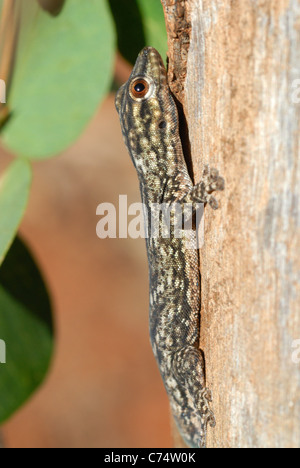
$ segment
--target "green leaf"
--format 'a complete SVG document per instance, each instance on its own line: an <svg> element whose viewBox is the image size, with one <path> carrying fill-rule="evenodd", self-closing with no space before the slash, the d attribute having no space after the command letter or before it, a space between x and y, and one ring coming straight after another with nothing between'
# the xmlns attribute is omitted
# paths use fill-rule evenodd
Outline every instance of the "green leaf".
<svg viewBox="0 0 300 468"><path fill-rule="evenodd" d="M30 252L23 242L17 237L14 241L12 246L7 255L0 269L0 283L6 290L10 294L19 302L23 304L33 314L45 323L52 334L53 328L51 313L51 304L47 290L40 272Z"/></svg>
<svg viewBox="0 0 300 468"><path fill-rule="evenodd" d="M55 16L59 14L64 6L65 0L38 0L38 2L43 9L51 14Z"/></svg>
<svg viewBox="0 0 300 468"><path fill-rule="evenodd" d="M52 354L53 344L50 300L40 274L28 250L20 240L16 239L5 260L0 270L0 336L1 344L5 343L6 351L6 363L0 365L0 423L5 420L28 399L31 394L42 382L47 372ZM3 348L0 357L0 362L3 361Z"/></svg>
<svg viewBox="0 0 300 468"><path fill-rule="evenodd" d="M167 37L163 11L160 0L109 0L110 7L112 11L118 35L118 48L121 53L130 63L134 63L138 54L143 47L148 46L154 47L159 51L163 58L166 56L167 46Z"/></svg>
<svg viewBox="0 0 300 468"><path fill-rule="evenodd" d="M2 133L3 142L13 152L32 159L42 159L61 152L77 138L96 110L108 90L112 77L114 54L114 29L107 3L103 0L68 0L57 17L53 17L39 7L38 2L28 2L22 14L23 22L19 52L17 58L16 71L8 101L12 114Z"/></svg>
<svg viewBox="0 0 300 468"><path fill-rule="evenodd" d="M27 205L31 181L31 168L29 163L22 159L14 161L5 172L0 181L0 266L15 236L22 218Z"/></svg>
<svg viewBox="0 0 300 468"><path fill-rule="evenodd" d="M127 61L133 64L135 61L139 52L146 44L146 40L141 12L137 3L137 0L109 0L109 4L111 9L117 30L118 48L120 52Z"/></svg>
<svg viewBox="0 0 300 468"><path fill-rule="evenodd" d="M146 40L146 46L151 46L157 49L161 55L164 60L167 52L167 36L165 23L162 5L160 0L137 0L143 19L144 29Z"/></svg>

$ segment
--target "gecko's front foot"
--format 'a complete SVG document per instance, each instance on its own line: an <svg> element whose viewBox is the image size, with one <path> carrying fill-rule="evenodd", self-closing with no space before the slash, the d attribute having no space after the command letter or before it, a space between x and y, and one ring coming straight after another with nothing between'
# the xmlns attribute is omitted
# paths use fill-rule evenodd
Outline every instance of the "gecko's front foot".
<svg viewBox="0 0 300 468"><path fill-rule="evenodd" d="M200 183L204 189L206 196L206 202L210 205L212 209L216 210L219 206L217 201L211 194L216 191L220 191L224 190L225 186L225 182L223 178L219 176L219 172L217 169L213 168L210 169L208 165L206 165L203 172L203 177Z"/></svg>

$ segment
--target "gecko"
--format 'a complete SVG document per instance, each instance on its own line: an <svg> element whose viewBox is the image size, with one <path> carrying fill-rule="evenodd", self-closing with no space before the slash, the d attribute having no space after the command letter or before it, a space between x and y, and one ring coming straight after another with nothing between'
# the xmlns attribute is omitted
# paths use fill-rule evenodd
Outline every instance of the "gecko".
<svg viewBox="0 0 300 468"><path fill-rule="evenodd" d="M206 438L207 424L215 426L215 418L210 406L212 399L211 393L205 384L205 366L203 354L199 349L200 329L200 285L199 254L195 243L193 249L184 237L175 236L173 226L169 232L169 236L157 235L146 235L146 242L149 270L150 297L149 304L149 324L151 345L168 395L175 422L186 444L191 447L201 448L206 446ZM202 179L198 184L194 185L188 171L183 152L179 129L179 120L177 106L168 84L167 71L159 53L153 47L146 47L140 52L128 81L116 93L115 104L120 120L123 138L137 172L147 228L156 221L160 227L165 220L159 211L153 210L152 206L170 206L177 203L182 207L190 203L194 212L199 203L210 205L214 209L218 209L218 202L211 193L224 189L224 180L216 169L205 167Z"/></svg>

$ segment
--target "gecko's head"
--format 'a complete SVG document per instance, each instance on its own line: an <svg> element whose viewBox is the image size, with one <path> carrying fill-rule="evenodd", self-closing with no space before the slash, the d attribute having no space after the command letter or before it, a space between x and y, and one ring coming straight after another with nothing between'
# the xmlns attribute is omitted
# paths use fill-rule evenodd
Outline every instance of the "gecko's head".
<svg viewBox="0 0 300 468"><path fill-rule="evenodd" d="M154 48L148 47L141 50L129 79L119 90L116 96L116 107L119 114L123 136L134 163L139 173L145 177L149 174L156 174L160 175L167 170L169 162L167 155L172 153L178 142L178 119L177 108L168 86L166 69L158 52Z"/></svg>

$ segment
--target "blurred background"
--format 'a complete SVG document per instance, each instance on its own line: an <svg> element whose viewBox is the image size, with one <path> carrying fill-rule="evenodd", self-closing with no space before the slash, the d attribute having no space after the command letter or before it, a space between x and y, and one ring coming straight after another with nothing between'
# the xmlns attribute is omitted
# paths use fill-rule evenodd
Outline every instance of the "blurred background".
<svg viewBox="0 0 300 468"><path fill-rule="evenodd" d="M23 261L12 260L8 253L19 225L19 236L26 245L44 280L51 304L51 325L46 330L52 342L51 352L38 369L35 360L41 359L41 345L34 341L39 331L33 334L30 326L13 323L14 311L4 300L5 291L0 290L0 338L5 339L7 347L7 363L0 366L0 418L5 446L10 448L117 447L171 447L168 402L149 342L148 325L148 275L144 239L99 239L96 234L96 208L100 203L109 202L118 207L119 195L128 195L128 204L140 201L137 177L122 139L118 117L114 107L114 91L127 79L138 52L145 45L155 46L165 58L167 45L162 7L159 0L89 0L43 1L27 0L25 11L24 2L10 0L0 2L1 10L0 44L1 58L0 76L7 84L7 102L1 105L0 178L10 181L8 172L18 160L29 165L28 202L25 189L23 206L16 221L12 221L20 206L20 193L17 202L5 204L9 183L0 185L0 239L2 227L10 226L10 238L4 242L1 288L7 281L8 264L14 273ZM7 290L19 303L23 279L15 273ZM21 169L13 179L17 186L25 185ZM33 283L29 294L34 297L38 286ZM19 378L17 371L21 355L23 360ZM13 348L20 349L12 361ZM31 351L30 359L26 357L29 347Z"/></svg>

